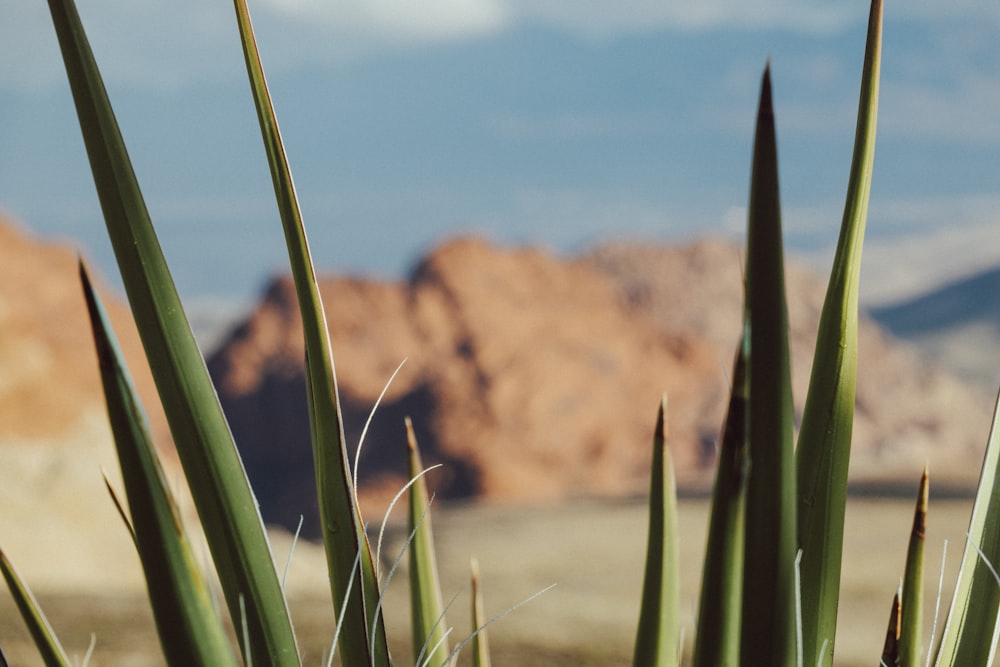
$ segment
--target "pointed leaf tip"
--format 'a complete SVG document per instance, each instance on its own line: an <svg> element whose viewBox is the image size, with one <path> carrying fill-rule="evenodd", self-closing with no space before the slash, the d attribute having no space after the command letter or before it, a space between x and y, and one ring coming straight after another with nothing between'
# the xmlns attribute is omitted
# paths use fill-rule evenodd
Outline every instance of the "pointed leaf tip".
<svg viewBox="0 0 1000 667"><path fill-rule="evenodd" d="M927 517L929 500L929 477L927 468L925 467L921 478L918 495L918 502L914 515L913 534L919 537L921 540L925 538Z"/></svg>
<svg viewBox="0 0 1000 667"><path fill-rule="evenodd" d="M667 409L668 401L666 393L664 393L659 406L655 431L655 435L665 443L667 439L668 433Z"/></svg>
<svg viewBox="0 0 1000 667"><path fill-rule="evenodd" d="M768 59L762 76L760 97L758 113L758 123L767 118L773 118L773 109L772 90L770 70L770 59Z"/></svg>
<svg viewBox="0 0 1000 667"><path fill-rule="evenodd" d="M417 449L417 443L411 417L407 416L404 418L407 440L407 445L410 452L415 452Z"/></svg>

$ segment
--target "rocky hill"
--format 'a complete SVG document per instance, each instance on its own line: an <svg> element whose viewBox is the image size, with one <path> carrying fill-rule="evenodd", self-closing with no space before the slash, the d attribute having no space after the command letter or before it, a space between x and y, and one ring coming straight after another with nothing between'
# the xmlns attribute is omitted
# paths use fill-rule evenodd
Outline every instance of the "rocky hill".
<svg viewBox="0 0 1000 667"><path fill-rule="evenodd" d="M115 481L118 470L105 409L92 336L80 285L77 254L69 245L40 240L15 223L0 219L0 538L2 547L35 585L58 584L96 577L112 588L121 578L122 568L110 565L128 559L125 569L137 567L131 541L104 488L102 469ZM169 443L163 415L156 410L155 391L131 316L121 299L101 288L96 276L105 305L160 442ZM168 453L167 466L176 462Z"/></svg>
<svg viewBox="0 0 1000 667"><path fill-rule="evenodd" d="M992 269L949 283L920 296L897 303L882 306L873 310L872 315L893 334L914 344L930 358L957 370L962 374L989 387L995 387L1000 381L1000 303L997 296L1000 292L1000 269Z"/></svg>
<svg viewBox="0 0 1000 667"><path fill-rule="evenodd" d="M708 488L741 312L741 253L734 245L707 240L682 248L613 243L576 258L559 258L536 249L504 249L469 237L444 244L422 259L406 281L384 282L344 277L324 279L321 284L332 336L349 444L356 445L369 410L400 361L408 360L389 388L367 436L361 459L361 482L370 498L382 500L402 483L405 454L402 417L412 415L427 462L446 464L430 478L440 496L535 501L585 496L641 494L647 482L650 440L656 407L663 391L668 394L671 442L681 486L694 489ZM267 519L293 526L301 513L315 527L312 473L303 376L301 329L291 282L282 277L272 282L255 311L234 330L209 363ZM866 318L861 325L861 360L852 477L857 482L913 481L924 464L929 462L937 480L974 484L989 423L991 396L923 363ZM825 282L793 262L788 268L794 387L801 410Z"/></svg>

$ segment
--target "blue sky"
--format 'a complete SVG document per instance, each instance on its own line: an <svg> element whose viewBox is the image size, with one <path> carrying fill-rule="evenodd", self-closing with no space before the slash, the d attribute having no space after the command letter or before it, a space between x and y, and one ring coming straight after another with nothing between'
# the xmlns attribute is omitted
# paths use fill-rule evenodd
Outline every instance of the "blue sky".
<svg viewBox="0 0 1000 667"><path fill-rule="evenodd" d="M318 266L320 270L402 276L420 253L447 236L474 230L504 243L532 243L570 254L611 236L669 242L709 234L738 237L743 231L753 124L761 70L772 59L785 229L789 249L822 267L828 262L839 224L852 143L868 6L864 2L575 0L250 0L250 7ZM185 299L245 305L285 263L283 244L229 0L79 0L79 6L175 278ZM1000 263L1000 41L1000 4L956 1L887 3L881 113L863 284L871 303L912 294L940 280ZM74 239L107 276L115 272L45 3L9 0L0 12L0 208L41 234Z"/></svg>

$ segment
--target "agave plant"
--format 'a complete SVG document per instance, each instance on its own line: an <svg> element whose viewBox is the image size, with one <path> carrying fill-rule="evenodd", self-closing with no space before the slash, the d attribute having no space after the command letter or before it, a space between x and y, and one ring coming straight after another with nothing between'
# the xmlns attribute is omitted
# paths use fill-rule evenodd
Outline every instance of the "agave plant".
<svg viewBox="0 0 1000 667"><path fill-rule="evenodd" d="M769 67L763 73L751 172L743 332L734 363L732 389L719 452L697 624L690 659L693 665L831 665L834 653L856 376L859 267L873 170L881 45L882 2L872 1L854 148L841 231L821 318L806 405L796 443L790 381L775 124ZM107 229L236 634L236 646L230 643L224 620L209 599L207 577L195 561L120 352L84 268L81 272L127 499L114 499L139 552L165 659L169 665L301 665L302 660L264 527L233 439L176 292L73 0L49 1ZM383 574L378 569L357 504L357 484L347 453L326 320L299 207L244 0L234 0L235 12L304 326L309 413L323 538L337 623L331 630L342 665L382 667L392 664L382 614ZM991 565L1000 555L1000 438L994 421L954 599L933 653L936 665L988 665L996 646L1000 581ZM659 411L653 441L647 561L633 661L636 665L678 665L685 653L678 617L676 502L664 398ZM451 665L469 641L474 665L490 665L485 631L450 647L437 573L424 471L410 427L409 541L413 659L416 665ZM927 510L927 476L922 481L901 590L894 601L882 664L920 665L922 651L923 540ZM71 664L25 583L1 552L0 567L47 666ZM486 628L475 565L472 582L474 627Z"/></svg>

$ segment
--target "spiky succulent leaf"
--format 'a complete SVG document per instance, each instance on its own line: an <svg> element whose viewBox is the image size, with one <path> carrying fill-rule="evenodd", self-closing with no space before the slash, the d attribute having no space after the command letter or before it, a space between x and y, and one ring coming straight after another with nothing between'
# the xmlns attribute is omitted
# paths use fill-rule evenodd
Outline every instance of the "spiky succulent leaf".
<svg viewBox="0 0 1000 667"><path fill-rule="evenodd" d="M748 338L743 335L734 365L733 382L718 458L716 477L712 495L710 520L703 572L693 659L693 667L720 667L739 664L740 648L746 489L748 471L747 438L747 376L746 371Z"/></svg>
<svg viewBox="0 0 1000 667"><path fill-rule="evenodd" d="M659 407L653 442L650 491L648 540L641 606L633 659L633 667L654 667L678 664L680 655L679 596L679 554L676 519L676 489L671 455L667 445L666 396Z"/></svg>
<svg viewBox="0 0 1000 667"><path fill-rule="evenodd" d="M746 314L748 322L749 438L750 473L747 486L746 525L741 641L742 664L782 666L794 664L795 656L795 488L793 442L793 413L791 389L776 140L769 64L763 74L753 153L748 222L746 277Z"/></svg>
<svg viewBox="0 0 1000 667"><path fill-rule="evenodd" d="M898 654L898 666L903 667L918 667L922 665L921 654L923 647L923 592L924 550L928 504L929 479L926 468L921 478L915 510L904 573L901 604L900 636Z"/></svg>
<svg viewBox="0 0 1000 667"><path fill-rule="evenodd" d="M93 332L108 411L126 490L136 545L141 559L156 625L164 655L169 665L237 665L222 623L213 606L208 587L194 556L153 446L146 419L137 398L101 303L82 264L80 273Z"/></svg>
<svg viewBox="0 0 1000 667"><path fill-rule="evenodd" d="M936 654L935 664L941 667L961 667L992 664L1000 628L1000 581L995 570L1000 562L1000 395L998 397L970 521L967 540L950 608Z"/></svg>
<svg viewBox="0 0 1000 667"><path fill-rule="evenodd" d="M446 639L447 627L444 616L444 606L441 591L434 546L428 494L422 461L411 420L407 416L405 424L409 456L409 476L416 481L409 488L408 520L407 527L412 537L408 552L411 605L413 652L431 665L444 664L450 652Z"/></svg>
<svg viewBox="0 0 1000 667"><path fill-rule="evenodd" d="M21 615L25 622L46 667L70 667L71 663L33 594L5 553L0 549L0 569Z"/></svg>
<svg viewBox="0 0 1000 667"><path fill-rule="evenodd" d="M256 660L276 665L298 665L298 652L285 601L277 578L270 549L257 506L205 364L188 323L161 250L109 100L73 0L49 0L49 4L105 221L141 339L217 569L231 616L248 629L245 645Z"/></svg>
<svg viewBox="0 0 1000 667"><path fill-rule="evenodd" d="M858 294L863 243L874 160L882 34L882 1L872 0L860 94L854 150L840 235L820 320L811 377L796 452L798 503L798 543L802 550L801 579L803 665L832 665L839 596L844 524L856 385L858 330ZM824 644L826 648L820 662L819 653Z"/></svg>
<svg viewBox="0 0 1000 667"><path fill-rule="evenodd" d="M491 667L491 660L489 647L488 632L485 626L486 622L483 597L480 585L480 577L478 561L473 559L471 563L471 615L473 628L480 628L473 641L472 663L473 667Z"/></svg>
<svg viewBox="0 0 1000 667"><path fill-rule="evenodd" d="M347 600L344 615L338 621L344 627L340 635L341 655L346 664L389 665L389 659L382 618L378 603L380 595L370 550L355 500L355 494L345 442L332 354L324 311L293 182L259 55L245 0L235 0L235 7L251 90L257 113L289 256L305 337L307 390L323 539L325 544L333 597L336 601ZM361 551L361 586L350 586L355 574L354 561Z"/></svg>

